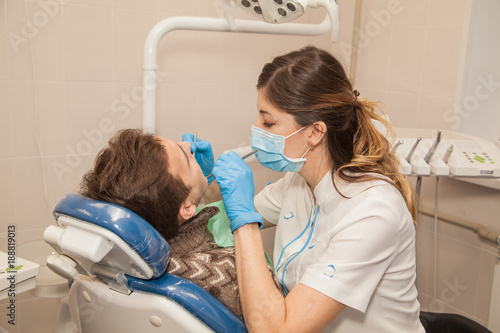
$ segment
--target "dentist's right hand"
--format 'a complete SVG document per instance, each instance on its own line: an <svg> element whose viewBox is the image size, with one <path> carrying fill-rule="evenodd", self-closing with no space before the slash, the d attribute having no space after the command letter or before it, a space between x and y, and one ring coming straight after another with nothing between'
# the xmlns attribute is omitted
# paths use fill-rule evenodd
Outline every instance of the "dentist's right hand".
<svg viewBox="0 0 500 333"><path fill-rule="evenodd" d="M252 172L248 166L239 155L232 151L227 154L221 155L216 162L212 171L219 186L228 217L231 223L231 232L248 223L259 223L260 229L263 225L263 220L261 215L255 211L254 200L255 189Z"/></svg>
<svg viewBox="0 0 500 333"><path fill-rule="evenodd" d="M212 169L214 165L214 157L212 149L210 142L197 138L196 144L194 141L194 135L190 133L184 133L182 136L182 141L190 143L191 147L191 153L196 153L195 157L197 162L200 166L205 177L207 177L209 185L213 179L213 176L209 176L212 174Z"/></svg>

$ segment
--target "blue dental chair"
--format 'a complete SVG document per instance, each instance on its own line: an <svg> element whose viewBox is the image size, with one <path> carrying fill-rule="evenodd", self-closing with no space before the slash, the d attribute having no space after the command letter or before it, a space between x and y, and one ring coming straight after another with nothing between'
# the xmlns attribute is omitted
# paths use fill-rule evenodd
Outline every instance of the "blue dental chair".
<svg viewBox="0 0 500 333"><path fill-rule="evenodd" d="M68 194L58 203L53 212L58 225L51 225L45 230L44 239L58 252L47 259L47 264L53 271L67 279L70 285L69 295L63 299L60 306L57 321L57 332L197 332L247 332L244 322L210 294L190 281L165 273L170 253L170 247L163 237L143 219L131 211L119 206L99 201L92 200L76 194Z"/></svg>

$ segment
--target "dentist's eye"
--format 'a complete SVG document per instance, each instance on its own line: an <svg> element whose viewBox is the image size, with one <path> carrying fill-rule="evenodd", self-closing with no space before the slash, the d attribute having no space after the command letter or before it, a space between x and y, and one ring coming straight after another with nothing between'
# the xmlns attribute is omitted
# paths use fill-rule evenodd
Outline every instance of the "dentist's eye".
<svg viewBox="0 0 500 333"><path fill-rule="evenodd" d="M271 123L268 123L264 122L263 125L264 127L269 128L273 126L275 124Z"/></svg>

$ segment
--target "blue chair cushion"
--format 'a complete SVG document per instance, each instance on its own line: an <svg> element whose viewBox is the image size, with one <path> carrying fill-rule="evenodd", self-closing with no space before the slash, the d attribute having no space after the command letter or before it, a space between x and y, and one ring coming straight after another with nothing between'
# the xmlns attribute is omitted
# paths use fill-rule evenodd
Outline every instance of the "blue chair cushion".
<svg viewBox="0 0 500 333"><path fill-rule="evenodd" d="M120 206L87 198L78 194L67 194L55 207L53 213L56 218L61 215L65 215L97 225L106 229L116 234L128 244L146 263L153 270L153 278L157 278L165 272L170 255L170 248L167 242L160 233L141 217L132 211Z"/></svg>
<svg viewBox="0 0 500 333"><path fill-rule="evenodd" d="M230 311L219 301L213 296L199 286L190 281L167 273L157 279L147 281L131 277L127 277L131 290L138 290L164 296L180 305L216 332L247 332L244 322Z"/></svg>

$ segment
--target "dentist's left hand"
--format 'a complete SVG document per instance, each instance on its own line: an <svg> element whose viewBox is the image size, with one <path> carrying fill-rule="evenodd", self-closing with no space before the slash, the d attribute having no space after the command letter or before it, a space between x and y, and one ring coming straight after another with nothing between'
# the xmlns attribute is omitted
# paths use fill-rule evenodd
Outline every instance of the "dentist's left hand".
<svg viewBox="0 0 500 333"><path fill-rule="evenodd" d="M255 211L254 200L255 189L252 172L248 166L239 155L232 151L227 154L224 154L219 157L213 169L213 173L220 188L223 200L230 223L232 233L238 228L248 223L258 223L261 229L263 225L263 219L261 215Z"/></svg>
<svg viewBox="0 0 500 333"><path fill-rule="evenodd" d="M196 143L194 141L194 135L190 133L184 133L182 136L182 141L189 142L191 146L191 153L196 153L195 155L197 163L199 164L205 177L209 176L212 172L215 163L214 161L214 157L211 145L208 141L201 140L198 136ZM208 184L215 178L211 175L208 179Z"/></svg>

